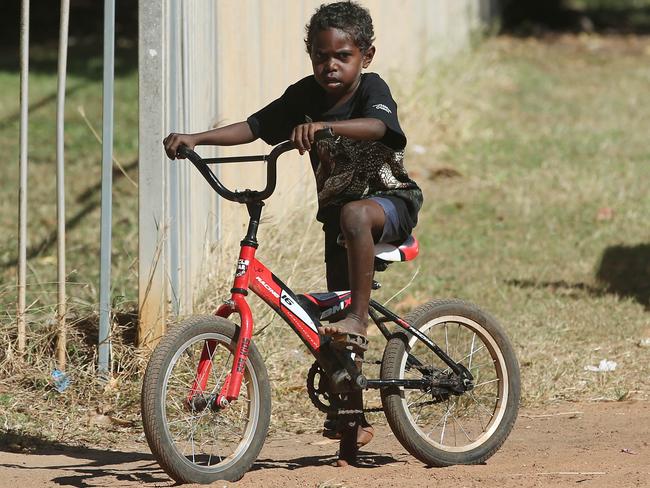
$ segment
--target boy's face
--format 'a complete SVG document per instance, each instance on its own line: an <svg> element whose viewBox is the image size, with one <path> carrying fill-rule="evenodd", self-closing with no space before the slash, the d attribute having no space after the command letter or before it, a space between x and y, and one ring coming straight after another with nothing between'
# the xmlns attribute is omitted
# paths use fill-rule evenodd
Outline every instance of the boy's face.
<svg viewBox="0 0 650 488"><path fill-rule="evenodd" d="M375 49L373 45L363 54L351 38L345 31L333 28L317 32L312 44L311 59L315 78L318 83L327 93L330 100L336 102L343 98L352 94L357 88L362 69L368 67L374 55Z"/></svg>

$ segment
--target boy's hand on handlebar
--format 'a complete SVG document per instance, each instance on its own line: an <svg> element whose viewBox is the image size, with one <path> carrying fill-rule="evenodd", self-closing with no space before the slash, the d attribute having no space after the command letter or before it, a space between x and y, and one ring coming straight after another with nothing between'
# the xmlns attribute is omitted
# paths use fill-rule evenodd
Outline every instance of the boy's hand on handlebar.
<svg viewBox="0 0 650 488"><path fill-rule="evenodd" d="M185 145L190 149L194 148L196 144L196 140L192 134L186 134L170 133L167 137L163 139L163 144L167 155L171 160L178 159L184 159L184 157L177 154L178 149L181 145Z"/></svg>
<svg viewBox="0 0 650 488"><path fill-rule="evenodd" d="M290 139L298 150L301 155L306 152L310 151L315 139L315 133L320 130L329 128L329 126L321 122L309 122L311 123L300 124L293 129Z"/></svg>

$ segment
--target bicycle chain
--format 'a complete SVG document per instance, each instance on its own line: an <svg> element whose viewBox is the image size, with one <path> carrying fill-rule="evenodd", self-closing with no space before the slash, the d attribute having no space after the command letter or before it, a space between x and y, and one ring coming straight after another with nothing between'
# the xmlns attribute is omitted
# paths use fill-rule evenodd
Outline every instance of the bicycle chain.
<svg viewBox="0 0 650 488"><path fill-rule="evenodd" d="M371 408L365 408L362 410L351 410L339 409L337 412L338 415L351 415L363 413L379 412L383 412L384 411L383 407L373 407Z"/></svg>

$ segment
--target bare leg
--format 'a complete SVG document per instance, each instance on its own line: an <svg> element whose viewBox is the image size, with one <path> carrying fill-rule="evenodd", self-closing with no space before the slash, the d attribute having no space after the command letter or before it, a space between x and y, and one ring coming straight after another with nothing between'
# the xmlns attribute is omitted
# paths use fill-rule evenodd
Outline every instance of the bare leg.
<svg viewBox="0 0 650 488"><path fill-rule="evenodd" d="M350 289L348 272L348 263L347 250L341 246L336 252L331 253L326 264L327 280L328 291L341 291ZM336 439L342 439L344 431L348 430L347 422L341 422L337 413L332 413L327 415L323 431L323 435L329 438ZM361 417L356 426L356 449L366 445L374 438L374 428L361 413ZM350 463L345 459L350 459L352 452L356 452L349 444L349 440L350 432L348 432L348 439L342 449L344 456L339 458L335 464L338 466L345 466ZM359 392L360 400L360 409L363 406L361 392ZM349 430L354 431L354 426Z"/></svg>
<svg viewBox="0 0 650 488"><path fill-rule="evenodd" d="M355 413L357 414L343 415L340 419L343 423L341 431L341 438L339 446L339 457L334 466L344 467L350 465L356 465L357 461L357 455L359 448L371 441L374 434L374 429L367 421L362 413ZM347 409L363 411L363 392L361 390L348 393L345 403Z"/></svg>
<svg viewBox="0 0 650 488"><path fill-rule="evenodd" d="M360 200L346 204L341 211L340 225L347 247L348 274L351 292L351 303L349 311L345 319L326 326L321 327L321 334L336 336L337 334L350 333L365 336L368 322L368 308L374 271L374 243L382 234L385 218L383 208L377 203L371 200Z"/></svg>

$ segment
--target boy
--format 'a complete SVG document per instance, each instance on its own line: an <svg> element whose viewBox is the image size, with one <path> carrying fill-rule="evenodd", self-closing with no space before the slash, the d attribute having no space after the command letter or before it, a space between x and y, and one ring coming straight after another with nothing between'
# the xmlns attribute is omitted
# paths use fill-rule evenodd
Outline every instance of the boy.
<svg viewBox="0 0 650 488"><path fill-rule="evenodd" d="M245 121L197 134L170 134L163 141L167 155L174 160L179 146L183 144L191 148L201 144L234 145L251 142L260 137L270 145L290 139L302 155L308 151L316 179L319 207L317 219L323 223L328 290L351 290L351 304L345 318L320 328L321 334L332 336L333 345L360 353L367 349L368 307L374 270L374 243L405 240L417 222L417 214L422 204L422 192L403 167L403 150L407 142L396 115L397 107L385 82L375 73L362 73L370 64L375 54L373 25L369 12L354 2L337 2L319 7L306 27L306 47L312 63L313 74L288 87L282 96L251 116ZM335 138L314 143L314 133L324 129L330 131ZM364 439L361 431L357 443L365 444L372 436L371 427ZM340 233L345 241L345 248L337 243Z"/></svg>

